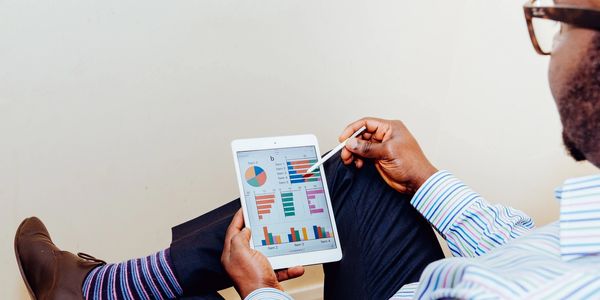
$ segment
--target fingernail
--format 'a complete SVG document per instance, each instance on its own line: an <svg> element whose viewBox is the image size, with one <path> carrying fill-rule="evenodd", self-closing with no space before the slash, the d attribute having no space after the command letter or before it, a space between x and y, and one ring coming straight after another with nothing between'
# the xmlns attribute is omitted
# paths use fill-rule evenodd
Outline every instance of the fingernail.
<svg viewBox="0 0 600 300"><path fill-rule="evenodd" d="M349 148L356 149L358 145L357 139L356 138L353 138L349 139L346 143L346 144Z"/></svg>

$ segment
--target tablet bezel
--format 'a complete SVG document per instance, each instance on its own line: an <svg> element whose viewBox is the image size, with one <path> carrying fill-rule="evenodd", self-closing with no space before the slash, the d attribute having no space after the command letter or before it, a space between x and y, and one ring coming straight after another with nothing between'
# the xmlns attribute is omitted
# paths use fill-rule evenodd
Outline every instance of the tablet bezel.
<svg viewBox="0 0 600 300"><path fill-rule="evenodd" d="M316 152L317 157L321 156L316 136L308 134L304 135L285 136L245 139L239 139L232 141L231 145L233 154L242 210L243 210L244 220L246 225L250 224L248 214L241 172L238 159L238 152L247 151L256 151L295 147L313 146ZM279 269L302 265L310 265L338 261L342 259L342 252L336 223L333 211L328 187L325 173L322 165L319 167L322 180L330 220L333 228L336 247L332 249L317 250L304 253L292 254L288 254L272 257L267 257L274 269ZM250 247L254 250L254 243L251 236Z"/></svg>

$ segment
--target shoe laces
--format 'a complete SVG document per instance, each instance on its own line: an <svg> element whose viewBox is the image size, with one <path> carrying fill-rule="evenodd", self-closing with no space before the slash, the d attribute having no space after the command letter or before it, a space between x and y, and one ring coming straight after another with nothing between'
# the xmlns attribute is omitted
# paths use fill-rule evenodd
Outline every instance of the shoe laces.
<svg viewBox="0 0 600 300"><path fill-rule="evenodd" d="M100 259L98 259L91 255L85 253L79 252L77 254L78 258L79 257L86 260L94 262L103 264L107 264L106 262Z"/></svg>

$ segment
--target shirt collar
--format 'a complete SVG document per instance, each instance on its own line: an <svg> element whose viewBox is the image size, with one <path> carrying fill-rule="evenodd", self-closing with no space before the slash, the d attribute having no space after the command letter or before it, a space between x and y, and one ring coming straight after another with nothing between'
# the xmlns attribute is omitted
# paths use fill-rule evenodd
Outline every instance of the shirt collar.
<svg viewBox="0 0 600 300"><path fill-rule="evenodd" d="M563 185L555 190L555 196L560 202L560 240L561 256L563 260L568 261L587 255L600 255L600 174L596 175L570 179L565 181Z"/></svg>

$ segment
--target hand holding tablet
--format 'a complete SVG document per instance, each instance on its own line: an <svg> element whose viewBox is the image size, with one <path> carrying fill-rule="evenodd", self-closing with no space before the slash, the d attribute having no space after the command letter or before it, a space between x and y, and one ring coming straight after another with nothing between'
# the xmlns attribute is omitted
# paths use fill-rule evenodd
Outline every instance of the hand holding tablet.
<svg viewBox="0 0 600 300"><path fill-rule="evenodd" d="M232 280L242 299L246 299L247 296L254 291L261 288L273 288L283 290L280 282L304 275L304 268L301 266L274 271L269 262L267 257L248 247L250 239L250 230L244 227L244 221L241 208L233 218L226 232L224 247L221 259L222 264Z"/></svg>

